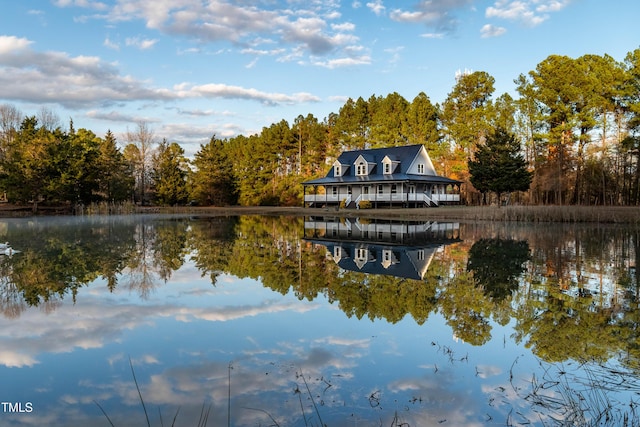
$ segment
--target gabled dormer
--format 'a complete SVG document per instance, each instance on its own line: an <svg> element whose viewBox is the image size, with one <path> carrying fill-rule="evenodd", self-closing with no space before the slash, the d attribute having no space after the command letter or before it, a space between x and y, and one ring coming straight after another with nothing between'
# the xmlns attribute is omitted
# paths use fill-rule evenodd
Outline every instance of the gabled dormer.
<svg viewBox="0 0 640 427"><path fill-rule="evenodd" d="M349 257L348 251L346 249L339 245L338 245L333 248L333 258L334 262L338 263L342 260Z"/></svg>
<svg viewBox="0 0 640 427"><path fill-rule="evenodd" d="M385 175L389 175L394 173L396 169L400 164L400 161L387 155L382 161L382 173Z"/></svg>
<svg viewBox="0 0 640 427"><path fill-rule="evenodd" d="M355 250L354 256L353 257L355 265L361 270L367 262L375 261L375 258L369 249L365 246L358 246Z"/></svg>
<svg viewBox="0 0 640 427"><path fill-rule="evenodd" d="M338 159L333 164L334 177L341 177L347 174L348 169L349 165L341 163Z"/></svg>
<svg viewBox="0 0 640 427"><path fill-rule="evenodd" d="M381 265L386 269L387 269L391 266L396 264L399 262L398 258L394 252L390 249L383 249L382 252L382 256Z"/></svg>
<svg viewBox="0 0 640 427"><path fill-rule="evenodd" d="M353 166L356 176L368 176L374 168L375 163L368 160L362 155L361 155L356 158Z"/></svg>

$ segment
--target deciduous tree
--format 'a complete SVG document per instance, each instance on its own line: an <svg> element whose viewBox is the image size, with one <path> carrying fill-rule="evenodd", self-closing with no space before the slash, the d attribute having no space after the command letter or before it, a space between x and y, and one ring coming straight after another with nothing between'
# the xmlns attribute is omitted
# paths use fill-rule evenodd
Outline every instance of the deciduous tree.
<svg viewBox="0 0 640 427"><path fill-rule="evenodd" d="M148 177L155 144L155 137L153 132L146 121L141 121L136 124L136 129L132 131L127 131L126 136L127 142L134 147L126 149L126 154L128 154L129 160L135 169L136 175L136 181L139 191L140 203L144 206L148 184Z"/></svg>

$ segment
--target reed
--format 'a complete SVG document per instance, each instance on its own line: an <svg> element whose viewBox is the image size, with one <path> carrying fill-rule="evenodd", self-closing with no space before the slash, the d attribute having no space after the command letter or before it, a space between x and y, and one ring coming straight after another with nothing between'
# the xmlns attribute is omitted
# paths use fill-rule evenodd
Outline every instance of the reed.
<svg viewBox="0 0 640 427"><path fill-rule="evenodd" d="M146 405L143 398L135 372L131 358L129 356L129 362L132 375L138 396L145 415L146 423L147 427L151 427L151 423L149 417ZM196 427L206 427L210 413L211 406L207 407L203 402L203 404L198 422ZM111 426L111 427L115 427L114 423L101 405L96 400L92 401L96 404ZM180 411L179 407L173 417L171 427L175 427L176 422ZM161 426L164 426L162 412L158 408Z"/></svg>
<svg viewBox="0 0 640 427"><path fill-rule="evenodd" d="M511 371L511 383L515 392L531 405L534 412L543 415L539 421L545 426L607 426L636 427L640 426L640 417L636 410L638 403L632 400L627 404L615 400L610 397L610 391L629 390L637 393L640 384L629 379L625 372L601 366L597 370L584 363L574 370L566 370L563 366L549 365L541 363L542 373L540 377L533 375L528 388L524 389L513 382L514 376Z"/></svg>

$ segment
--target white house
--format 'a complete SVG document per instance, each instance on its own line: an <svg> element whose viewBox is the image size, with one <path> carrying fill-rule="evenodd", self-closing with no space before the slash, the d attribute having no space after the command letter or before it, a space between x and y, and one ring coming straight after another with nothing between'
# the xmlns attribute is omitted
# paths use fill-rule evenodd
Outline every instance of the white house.
<svg viewBox="0 0 640 427"><path fill-rule="evenodd" d="M369 202L371 207L377 208L397 206L412 207L429 207L444 204L456 204L460 202L460 181L451 179L437 175L430 158L423 144L396 147L349 151L344 152L338 157L325 177L304 182L304 198L305 206L316 207L343 206L349 208L359 208L364 200Z"/></svg>

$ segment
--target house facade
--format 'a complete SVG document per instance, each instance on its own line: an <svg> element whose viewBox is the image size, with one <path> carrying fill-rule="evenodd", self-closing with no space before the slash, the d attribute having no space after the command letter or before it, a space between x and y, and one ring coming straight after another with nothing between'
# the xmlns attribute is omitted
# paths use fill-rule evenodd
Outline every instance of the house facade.
<svg viewBox="0 0 640 427"><path fill-rule="evenodd" d="M456 204L460 202L460 181L451 179L437 175L430 158L423 144L397 147L348 151L344 152L338 157L325 177L303 182L305 207L321 207L340 206L348 208L358 208L366 206L375 208L392 207L434 207L444 204Z"/></svg>

